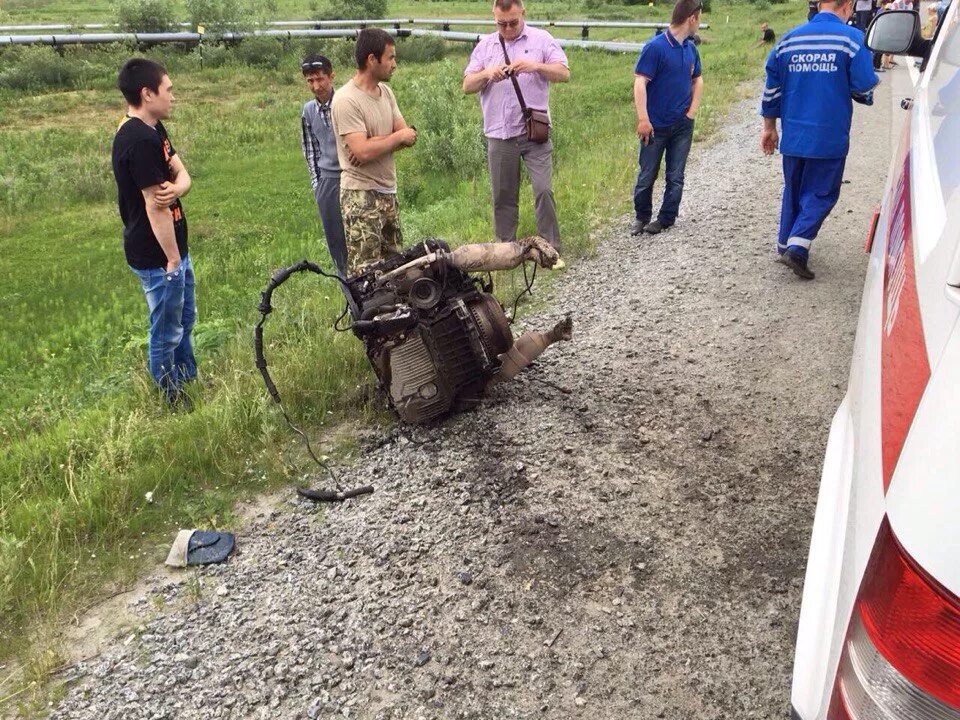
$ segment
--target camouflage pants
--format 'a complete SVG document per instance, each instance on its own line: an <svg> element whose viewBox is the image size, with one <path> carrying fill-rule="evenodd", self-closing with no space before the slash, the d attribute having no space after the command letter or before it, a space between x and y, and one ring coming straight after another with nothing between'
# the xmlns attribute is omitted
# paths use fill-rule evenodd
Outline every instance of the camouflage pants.
<svg viewBox="0 0 960 720"><path fill-rule="evenodd" d="M400 251L402 240L402 236L396 195L369 190L342 189L340 194L341 208L345 233L349 270L351 274L355 274L365 266L378 261Z"/></svg>

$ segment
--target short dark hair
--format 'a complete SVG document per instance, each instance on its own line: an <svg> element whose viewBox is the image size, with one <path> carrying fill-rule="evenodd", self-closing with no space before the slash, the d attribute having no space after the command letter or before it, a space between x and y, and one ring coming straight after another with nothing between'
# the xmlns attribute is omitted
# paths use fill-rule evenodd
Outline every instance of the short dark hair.
<svg viewBox="0 0 960 720"><path fill-rule="evenodd" d="M683 24L691 17L701 12L703 7L702 0L677 0L672 12L671 20L671 24L675 26Z"/></svg>
<svg viewBox="0 0 960 720"><path fill-rule="evenodd" d="M520 8L521 10L524 9L523 0L495 0L493 7L503 11L507 11L516 6Z"/></svg>
<svg viewBox="0 0 960 720"><path fill-rule="evenodd" d="M329 76L333 70L332 63L327 57L316 53L312 53L305 56L301 62L301 69L304 76L317 71L322 72Z"/></svg>
<svg viewBox="0 0 960 720"><path fill-rule="evenodd" d="M117 85L124 97L131 106L139 108L142 103L141 90L147 88L154 92L158 92L163 76L167 74L166 70L160 63L144 58L130 58L121 68L118 74Z"/></svg>
<svg viewBox="0 0 960 720"><path fill-rule="evenodd" d="M358 35L355 48L355 58L358 69L362 70L366 69L368 56L372 54L380 61L387 47L396 45L394 39L384 30L377 28L367 28L361 30Z"/></svg>

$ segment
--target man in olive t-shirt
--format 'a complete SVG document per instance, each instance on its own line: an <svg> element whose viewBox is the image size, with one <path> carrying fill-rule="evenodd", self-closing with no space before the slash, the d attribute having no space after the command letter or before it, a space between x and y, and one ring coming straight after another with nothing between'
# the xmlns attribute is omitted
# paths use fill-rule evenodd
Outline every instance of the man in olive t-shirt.
<svg viewBox="0 0 960 720"><path fill-rule="evenodd" d="M334 96L331 113L336 137L338 157L342 169L340 199L346 240L348 266L351 274L356 274L366 266L399 251L402 241L397 200L397 180L393 152L416 143L416 130L407 126L398 108L394 94L386 84L397 66L394 40L381 29L366 29L359 32L355 52L358 71Z"/></svg>

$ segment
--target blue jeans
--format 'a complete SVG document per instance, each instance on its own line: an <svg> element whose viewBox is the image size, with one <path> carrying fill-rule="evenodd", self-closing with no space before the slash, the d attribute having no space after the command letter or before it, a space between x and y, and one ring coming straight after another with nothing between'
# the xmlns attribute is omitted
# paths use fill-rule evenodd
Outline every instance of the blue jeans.
<svg viewBox="0 0 960 720"><path fill-rule="evenodd" d="M658 176L661 162L666 154L665 180L666 184L663 201L658 217L664 228L674 224L678 214L683 190L685 166L692 143L694 121L685 115L676 123L663 128L655 128L651 142L645 145L641 144L639 155L639 170L634 192L635 217L646 224L652 217L652 196L654 184Z"/></svg>
<svg viewBox="0 0 960 720"><path fill-rule="evenodd" d="M193 352L191 335L196 316L194 274L189 256L184 256L178 268L169 273L162 268L143 270L131 268L138 277L146 298L149 315L148 350L148 369L157 386L170 398L176 395L182 385L196 377L197 369Z"/></svg>

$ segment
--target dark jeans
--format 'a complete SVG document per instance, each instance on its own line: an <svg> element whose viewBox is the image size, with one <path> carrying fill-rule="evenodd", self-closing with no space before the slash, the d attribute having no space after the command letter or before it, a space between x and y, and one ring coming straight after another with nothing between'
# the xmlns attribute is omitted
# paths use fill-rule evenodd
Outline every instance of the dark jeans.
<svg viewBox="0 0 960 720"><path fill-rule="evenodd" d="M348 272L347 265L347 253L345 235L340 203L340 180L338 176L331 178L320 178L317 186L314 190L314 194L325 236L327 247L336 271L345 278Z"/></svg>
<svg viewBox="0 0 960 720"><path fill-rule="evenodd" d="M664 228L673 225L677 217L682 196L685 166L692 143L694 120L685 116L675 124L662 128L655 128L651 142L645 145L641 144L639 155L639 170L634 192L635 217L642 222L648 222L652 216L652 196L654 183L657 179L662 159L666 156L665 180L666 184L663 201L658 217Z"/></svg>
<svg viewBox="0 0 960 720"><path fill-rule="evenodd" d="M196 317L194 272L189 256L184 256L178 268L169 273L163 268L144 270L132 269L139 279L146 298L149 315L148 350L148 369L155 383L172 399L182 385L196 377L197 369L192 346L191 336Z"/></svg>

